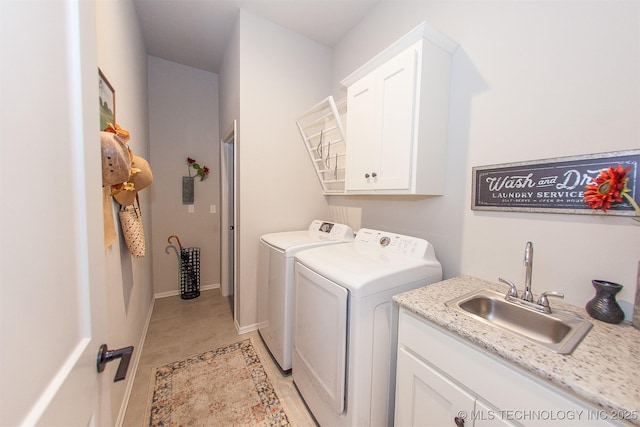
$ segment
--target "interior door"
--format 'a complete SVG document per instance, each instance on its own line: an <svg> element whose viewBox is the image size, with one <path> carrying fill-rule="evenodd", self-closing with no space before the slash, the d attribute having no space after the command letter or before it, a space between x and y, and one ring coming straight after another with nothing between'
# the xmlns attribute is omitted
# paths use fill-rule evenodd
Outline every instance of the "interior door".
<svg viewBox="0 0 640 427"><path fill-rule="evenodd" d="M236 184L236 158L235 153L237 134L237 122L235 119L231 126L225 133L221 141L221 231L221 292L223 296L235 295L236 259Z"/></svg>
<svg viewBox="0 0 640 427"><path fill-rule="evenodd" d="M96 368L97 353L106 336L105 289L98 99L98 80L95 3L91 1L40 2L3 1L0 7L0 31L1 55L7 62L0 72L1 90L0 96L2 131L0 181L1 219L0 273L1 277L0 320L0 371L2 424L60 426L112 425L109 407L109 387L113 380L113 367L99 375Z"/></svg>

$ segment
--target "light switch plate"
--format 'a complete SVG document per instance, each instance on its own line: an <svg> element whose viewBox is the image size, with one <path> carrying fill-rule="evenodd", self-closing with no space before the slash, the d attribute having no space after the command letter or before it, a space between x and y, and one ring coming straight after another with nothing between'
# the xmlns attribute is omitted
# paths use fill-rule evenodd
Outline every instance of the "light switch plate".
<svg viewBox="0 0 640 427"><path fill-rule="evenodd" d="M188 213L194 213L195 211L195 207L192 203L191 205L188 205Z"/></svg>

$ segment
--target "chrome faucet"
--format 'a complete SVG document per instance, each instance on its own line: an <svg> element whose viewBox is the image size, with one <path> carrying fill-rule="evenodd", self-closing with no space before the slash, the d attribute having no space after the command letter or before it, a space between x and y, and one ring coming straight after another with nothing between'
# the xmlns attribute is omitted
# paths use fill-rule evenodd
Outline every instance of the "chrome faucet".
<svg viewBox="0 0 640 427"><path fill-rule="evenodd" d="M533 266L533 247L532 242L527 242L525 250L524 259L524 266L526 267L525 276L525 288L522 297L522 299L529 302L533 302L533 295L531 291L532 268Z"/></svg>
<svg viewBox="0 0 640 427"><path fill-rule="evenodd" d="M548 314L552 312L548 301L548 297L553 297L564 298L564 294L558 292L552 291L543 292L536 303L533 302L533 295L531 289L532 276L533 258L533 246L532 242L527 242L525 249L524 259L525 273L525 288L520 296L515 284L507 279L499 278L500 282L507 284L510 288L504 298L507 300Z"/></svg>
<svg viewBox="0 0 640 427"><path fill-rule="evenodd" d="M499 277L499 281L506 284L510 286L510 290L507 293L505 297L508 299L511 298L518 298L518 291L516 285L512 282L506 279L500 278Z"/></svg>
<svg viewBox="0 0 640 427"><path fill-rule="evenodd" d="M553 291L546 291L548 292L543 292L540 296L536 304L539 306L544 313L551 313L551 309L549 304L548 299L549 296L553 297L564 298L564 294L562 293L557 292Z"/></svg>

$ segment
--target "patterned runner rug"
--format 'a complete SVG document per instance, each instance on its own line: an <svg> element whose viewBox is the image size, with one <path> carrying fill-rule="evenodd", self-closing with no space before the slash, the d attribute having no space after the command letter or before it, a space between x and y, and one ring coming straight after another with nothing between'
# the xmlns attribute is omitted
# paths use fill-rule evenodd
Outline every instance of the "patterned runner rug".
<svg viewBox="0 0 640 427"><path fill-rule="evenodd" d="M279 399L249 339L237 343L156 368L148 409L150 426L289 426L289 420Z"/></svg>

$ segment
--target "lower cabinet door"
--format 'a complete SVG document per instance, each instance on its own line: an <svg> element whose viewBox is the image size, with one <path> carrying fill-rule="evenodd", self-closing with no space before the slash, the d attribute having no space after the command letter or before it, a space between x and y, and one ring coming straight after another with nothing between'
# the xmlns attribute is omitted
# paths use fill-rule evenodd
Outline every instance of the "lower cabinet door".
<svg viewBox="0 0 640 427"><path fill-rule="evenodd" d="M412 354L401 346L398 352L395 416L395 426L399 427L412 426L436 427L457 426L474 426L472 416L475 406L475 397Z"/></svg>
<svg viewBox="0 0 640 427"><path fill-rule="evenodd" d="M474 427L499 427L503 426L520 427L523 425L516 421L510 420L511 416L508 411L501 411L497 410L485 402L479 399L476 399L475 410L473 414ZM471 425L470 423L464 425Z"/></svg>
<svg viewBox="0 0 640 427"><path fill-rule="evenodd" d="M398 355L395 415L395 427L411 426L430 427L444 427L448 426L461 427L497 427L506 426L513 427L522 426L517 422L512 422L505 418L503 411L498 411L490 405L469 392L403 347L399 348Z"/></svg>

